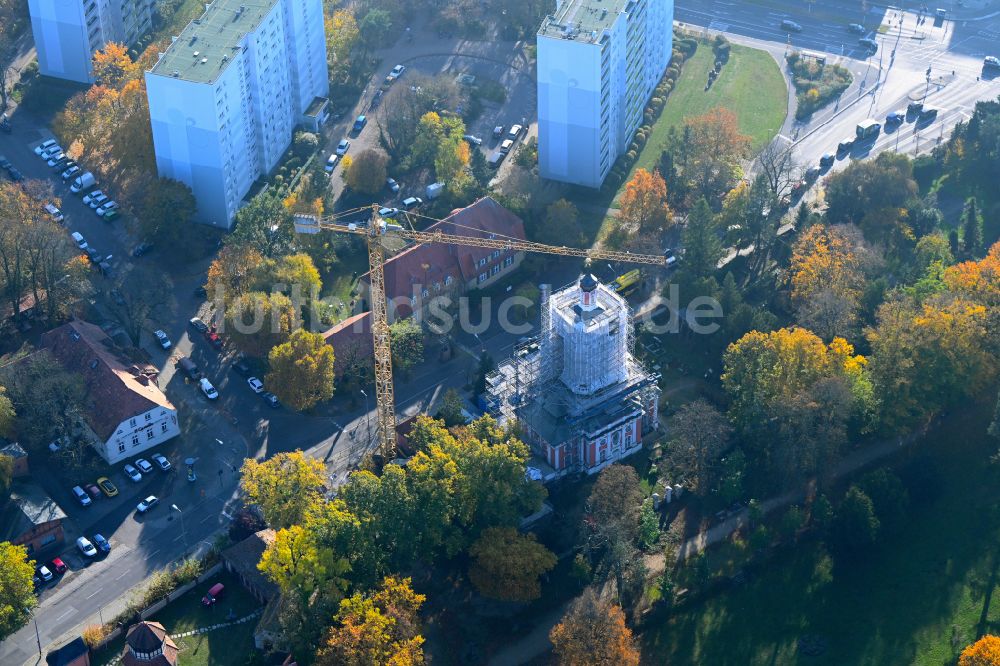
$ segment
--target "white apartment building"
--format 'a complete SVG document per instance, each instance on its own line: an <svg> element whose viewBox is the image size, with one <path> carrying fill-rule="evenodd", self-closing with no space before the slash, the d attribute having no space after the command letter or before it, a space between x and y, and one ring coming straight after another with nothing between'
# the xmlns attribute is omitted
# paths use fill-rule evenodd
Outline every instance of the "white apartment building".
<svg viewBox="0 0 1000 666"><path fill-rule="evenodd" d="M184 182L192 188L198 204L198 221L228 229L243 199L256 180L272 171L291 142L293 130L316 99L327 96L328 86L322 0L214 0L201 18L189 24L145 76L158 175Z"/></svg>
<svg viewBox="0 0 1000 666"><path fill-rule="evenodd" d="M28 4L40 73L47 76L87 83L92 82L92 54L111 42L123 43L130 46L151 29L155 0L29 0Z"/></svg>
<svg viewBox="0 0 1000 666"><path fill-rule="evenodd" d="M641 126L644 108L669 63L672 47L673 0L558 0L555 14L546 17L537 35L538 156L540 175L545 178L595 188L600 187L618 156L626 151L634 133Z"/></svg>

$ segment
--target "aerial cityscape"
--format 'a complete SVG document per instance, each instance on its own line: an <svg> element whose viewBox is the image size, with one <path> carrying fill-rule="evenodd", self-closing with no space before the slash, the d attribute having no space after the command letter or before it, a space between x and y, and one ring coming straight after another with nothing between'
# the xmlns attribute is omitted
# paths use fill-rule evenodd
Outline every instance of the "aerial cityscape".
<svg viewBox="0 0 1000 666"><path fill-rule="evenodd" d="M1000 666L1000 409L1000 2L950 0L938 6L853 1L739 0L0 0L0 663L4 666L179 666L638 665Z"/></svg>

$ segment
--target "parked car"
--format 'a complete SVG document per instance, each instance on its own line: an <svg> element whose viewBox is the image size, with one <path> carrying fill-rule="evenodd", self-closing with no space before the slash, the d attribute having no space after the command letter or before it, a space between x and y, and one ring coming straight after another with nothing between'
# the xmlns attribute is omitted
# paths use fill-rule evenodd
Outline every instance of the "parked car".
<svg viewBox="0 0 1000 666"><path fill-rule="evenodd" d="M407 210L410 210L423 204L423 199L416 197L409 197L404 199L402 203L403 207Z"/></svg>
<svg viewBox="0 0 1000 666"><path fill-rule="evenodd" d="M144 242L139 244L134 248L132 252L132 256L136 258L141 257L146 254L152 249L153 245L149 243Z"/></svg>
<svg viewBox="0 0 1000 666"><path fill-rule="evenodd" d="M101 491L96 484L92 483L84 484L84 488L91 497L93 499L100 499L101 495Z"/></svg>
<svg viewBox="0 0 1000 666"><path fill-rule="evenodd" d="M263 392L264 386L262 381L256 377L251 377L246 380L249 386L253 392L259 394Z"/></svg>
<svg viewBox="0 0 1000 666"><path fill-rule="evenodd" d="M160 346L164 349L169 349L172 344L167 335L164 331L158 329L154 331L154 335L158 342Z"/></svg>
<svg viewBox="0 0 1000 666"><path fill-rule="evenodd" d="M487 160L488 165L492 168L498 168L506 156L506 153L499 150L493 152Z"/></svg>
<svg viewBox="0 0 1000 666"><path fill-rule="evenodd" d="M904 110L898 110L889 113L886 117L886 125L900 124L904 122L906 114Z"/></svg>
<svg viewBox="0 0 1000 666"><path fill-rule="evenodd" d="M89 205L98 197L105 195L102 189L96 189L86 194L82 199L83 203ZM96 208L96 206L91 206L92 208ZM108 199L106 196L104 200Z"/></svg>
<svg viewBox="0 0 1000 666"><path fill-rule="evenodd" d="M61 222L64 220L64 216L58 207L51 203L47 203L44 208L49 215L52 220L56 222Z"/></svg>
<svg viewBox="0 0 1000 666"><path fill-rule="evenodd" d="M387 178L386 183L390 190L394 193L398 193L400 189L400 186L398 182L392 178Z"/></svg>
<svg viewBox="0 0 1000 666"><path fill-rule="evenodd" d="M223 343L222 339L216 331L210 329L205 335L206 340L207 340L211 347L217 351L221 351L223 348Z"/></svg>
<svg viewBox="0 0 1000 666"><path fill-rule="evenodd" d="M140 469L143 474L148 474L152 472L153 468L151 464L146 460L141 458L135 460L135 465Z"/></svg>
<svg viewBox="0 0 1000 666"><path fill-rule="evenodd" d="M58 145L54 145L44 150L41 154L41 158L46 161L50 159L54 156L63 153L63 149Z"/></svg>
<svg viewBox="0 0 1000 666"><path fill-rule="evenodd" d="M938 114L939 110L934 107L927 107L925 106L918 115L918 122L925 122L930 121L936 118Z"/></svg>
<svg viewBox="0 0 1000 666"><path fill-rule="evenodd" d="M55 161L55 163L49 165L54 171L59 172L63 171L71 166L76 164L76 162L64 154L61 158Z"/></svg>
<svg viewBox="0 0 1000 666"><path fill-rule="evenodd" d="M56 575L60 575L66 572L68 568L67 566L61 558L55 556L48 565L48 566Z"/></svg>
<svg viewBox="0 0 1000 666"><path fill-rule="evenodd" d="M95 534L92 539L92 540L98 551L104 554L110 553L111 549L111 546L109 542L103 535L99 534Z"/></svg>
<svg viewBox="0 0 1000 666"><path fill-rule="evenodd" d="M88 245L83 236L78 232L71 232L71 238L76 244L79 250L85 250L88 246Z"/></svg>
<svg viewBox="0 0 1000 666"><path fill-rule="evenodd" d="M275 408L280 407L280 403L276 396L272 393L268 392L261 393L261 395L270 408Z"/></svg>
<svg viewBox="0 0 1000 666"><path fill-rule="evenodd" d="M47 161L47 165L50 167L54 167L58 164L61 163L67 159L67 157L64 153L60 151L50 157Z"/></svg>
<svg viewBox="0 0 1000 666"><path fill-rule="evenodd" d="M91 208L95 210L97 209L109 200L109 196L98 189L96 196L92 197L88 203Z"/></svg>
<svg viewBox="0 0 1000 666"><path fill-rule="evenodd" d="M923 108L923 101L913 101L908 103L906 111L907 115L913 114L915 115L920 113Z"/></svg>
<svg viewBox="0 0 1000 666"><path fill-rule="evenodd" d="M389 73L386 78L386 82L390 83L398 79L402 76L406 69L405 65L396 65Z"/></svg>
<svg viewBox="0 0 1000 666"><path fill-rule="evenodd" d="M110 498L118 495L118 491L115 485L106 477L101 477L97 479L97 484L103 493Z"/></svg>
<svg viewBox="0 0 1000 666"><path fill-rule="evenodd" d="M120 209L116 208L106 212L103 216L105 222L112 222L120 217Z"/></svg>
<svg viewBox="0 0 1000 666"><path fill-rule="evenodd" d="M214 400L218 398L218 392L208 379L203 377L199 381L199 386L205 397L210 400Z"/></svg>
<svg viewBox="0 0 1000 666"><path fill-rule="evenodd" d="M325 173L332 173L339 159L339 155L335 154L331 154L328 159L324 168Z"/></svg>
<svg viewBox="0 0 1000 666"><path fill-rule="evenodd" d="M84 536L79 536L76 541L77 548L80 550L83 555L89 558L95 557L97 555L97 551L92 542Z"/></svg>
<svg viewBox="0 0 1000 666"><path fill-rule="evenodd" d="M142 478L142 474L131 464L125 464L123 469L126 475L134 482L140 482Z"/></svg>
<svg viewBox="0 0 1000 666"><path fill-rule="evenodd" d="M506 126L500 125L496 125L493 130L493 138L498 139L502 137Z"/></svg>
<svg viewBox="0 0 1000 666"><path fill-rule="evenodd" d="M520 124L512 125L507 134L507 138L511 140L516 142L520 137L524 129Z"/></svg>
<svg viewBox="0 0 1000 666"><path fill-rule="evenodd" d="M394 218L399 212L399 208L389 207L383 207L379 209L379 216L383 218Z"/></svg>
<svg viewBox="0 0 1000 666"><path fill-rule="evenodd" d="M350 146L350 142L346 139L342 139L338 144L335 152L337 156L341 156L345 155L348 151Z"/></svg>
<svg viewBox="0 0 1000 666"><path fill-rule="evenodd" d="M855 137L848 137L841 140L838 144L838 152L841 153L850 151L853 146L855 142Z"/></svg>
<svg viewBox="0 0 1000 666"><path fill-rule="evenodd" d="M374 94L370 103L370 109L374 109L377 108L383 96L383 90L379 89Z"/></svg>
<svg viewBox="0 0 1000 666"><path fill-rule="evenodd" d="M68 180L73 177L80 172L81 168L77 165L73 165L61 173L61 178L64 180Z"/></svg>
<svg viewBox="0 0 1000 666"><path fill-rule="evenodd" d="M240 356L233 364L233 368L236 372L242 376L246 377L250 375L251 369L249 364L244 357Z"/></svg>
<svg viewBox="0 0 1000 666"><path fill-rule="evenodd" d="M482 139L473 135L469 134L463 135L463 139L472 145L477 146L481 146L482 142Z"/></svg>
<svg viewBox="0 0 1000 666"><path fill-rule="evenodd" d="M361 132L367 123L367 119L365 115L361 113L356 119L353 124L352 129L353 132L357 133Z"/></svg>
<svg viewBox="0 0 1000 666"><path fill-rule="evenodd" d="M86 507L91 505L92 501L89 495L84 491L82 487L78 486L74 486L72 489L72 493L77 500L82 506Z"/></svg>
<svg viewBox="0 0 1000 666"><path fill-rule="evenodd" d="M143 514L147 512L151 509L155 507L159 502L158 498L154 495L150 495L141 501L137 506L137 513Z"/></svg>
<svg viewBox="0 0 1000 666"><path fill-rule="evenodd" d="M57 141L54 139L48 139L40 144L34 148L35 155L40 155L46 150L57 144Z"/></svg>
<svg viewBox="0 0 1000 666"><path fill-rule="evenodd" d="M780 25L781 29L790 32L802 32L802 26L794 21L787 19L782 20Z"/></svg>
<svg viewBox="0 0 1000 666"><path fill-rule="evenodd" d="M513 147L514 143L513 139L505 139L501 144L499 149L501 153L506 154L510 152Z"/></svg>
<svg viewBox="0 0 1000 666"><path fill-rule="evenodd" d="M24 180L23 176L19 170L12 166L8 168L8 174L12 181L16 182L20 182Z"/></svg>
<svg viewBox="0 0 1000 666"><path fill-rule="evenodd" d="M222 583L215 583L208 591L201 601L202 605L206 606L210 606L216 603L221 596L225 588Z"/></svg>
<svg viewBox="0 0 1000 666"><path fill-rule="evenodd" d="M43 582L48 582L52 580L54 576L50 570L46 566L42 565L36 569L36 576Z"/></svg>
<svg viewBox="0 0 1000 666"><path fill-rule="evenodd" d="M77 176L73 181L70 190L73 194L78 194L96 185L96 180L94 176L91 172L87 171Z"/></svg>
<svg viewBox="0 0 1000 666"><path fill-rule="evenodd" d="M208 325L202 320L198 317L194 317L189 320L189 325L197 331L201 333L208 331Z"/></svg>
<svg viewBox="0 0 1000 666"><path fill-rule="evenodd" d="M153 453L151 456L152 459L162 471L169 471L172 466L168 459L160 453Z"/></svg>
<svg viewBox="0 0 1000 666"><path fill-rule="evenodd" d="M97 215L102 216L113 210L118 209L119 205L115 201L111 200L104 203L97 207L96 210Z"/></svg>
<svg viewBox="0 0 1000 666"><path fill-rule="evenodd" d="M190 380L199 380L201 375L200 370L193 360L187 357L180 357L175 364Z"/></svg>

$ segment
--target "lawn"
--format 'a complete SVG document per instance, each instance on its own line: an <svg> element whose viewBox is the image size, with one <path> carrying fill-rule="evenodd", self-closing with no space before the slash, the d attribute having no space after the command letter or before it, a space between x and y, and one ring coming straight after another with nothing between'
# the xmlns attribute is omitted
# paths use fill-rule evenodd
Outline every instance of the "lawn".
<svg viewBox="0 0 1000 666"><path fill-rule="evenodd" d="M262 606L239 582L235 577L224 571L220 574L199 584L192 590L148 619L162 623L180 649L178 662L180 666L243 666L254 661L253 634L258 618L205 633L182 637L176 635L199 628L226 622L231 610L238 619L248 615ZM94 655L92 663L98 666L109 663L111 659L120 655L124 646L124 636ZM207 608L201 605L201 599L209 588L217 582L225 584L225 592L215 606Z"/></svg>
<svg viewBox="0 0 1000 666"><path fill-rule="evenodd" d="M777 63L767 52L733 44L729 62L724 66L717 80L708 91L704 90L708 72L714 65L713 51L708 43L699 43L697 51L683 66L676 87L668 97L662 114L653 127L651 135L633 167L653 169L660 157L670 127L680 128L686 118L703 114L716 107L723 107L731 110L738 116L740 131L752 137L752 147L757 152L777 134L784 122L787 111L787 86Z"/></svg>
<svg viewBox="0 0 1000 666"><path fill-rule="evenodd" d="M769 562L764 573L750 579L744 586L689 607L641 635L645 663L708 664L782 664L851 665L914 664L930 666L952 665L961 649L982 633L1000 631L1000 608L992 606L1000 560L1000 504L996 492L999 470L986 462L997 446L983 435L991 409L984 405L956 413L893 464L911 492L911 521L885 540L866 562L848 571L834 565L822 546L815 542L802 545ZM819 637L826 650L821 656L807 657L797 651L797 640L806 634Z"/></svg>

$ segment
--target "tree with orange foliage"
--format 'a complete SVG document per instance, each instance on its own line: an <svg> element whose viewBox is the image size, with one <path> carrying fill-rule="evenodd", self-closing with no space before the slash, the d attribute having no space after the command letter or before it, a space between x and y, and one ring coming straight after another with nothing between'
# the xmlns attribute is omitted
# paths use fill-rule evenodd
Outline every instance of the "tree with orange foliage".
<svg viewBox="0 0 1000 666"><path fill-rule="evenodd" d="M619 220L632 232L661 230L670 221L670 210L666 202L666 183L658 171L651 172L640 167L625 187L619 201L620 205Z"/></svg>
<svg viewBox="0 0 1000 666"><path fill-rule="evenodd" d="M210 298L215 299L216 305L220 307L253 290L260 270L265 262L263 257L253 246L227 244L208 267L206 287Z"/></svg>
<svg viewBox="0 0 1000 666"><path fill-rule="evenodd" d="M640 655L634 644L631 630L626 626L624 613L619 606L598 598L590 588L574 601L560 623L555 626L549 634L557 664L561 666L638 666Z"/></svg>
<svg viewBox="0 0 1000 666"><path fill-rule="evenodd" d="M359 593L342 600L335 619L337 625L329 629L314 661L315 666L410 666L424 663L421 631L418 612L426 597L413 591L410 578L386 577L375 593L367 596Z"/></svg>
<svg viewBox="0 0 1000 666"><path fill-rule="evenodd" d="M110 42L93 54L92 61L93 74L97 85L117 90L122 89L127 82L138 79L140 72L137 65L128 54L126 46L120 43Z"/></svg>
<svg viewBox="0 0 1000 666"><path fill-rule="evenodd" d="M958 661L958 666L1000 666L1000 638L993 635L985 635L974 643L966 647L961 654Z"/></svg>
<svg viewBox="0 0 1000 666"><path fill-rule="evenodd" d="M713 109L702 115L686 119L683 132L677 135L678 145L671 148L683 165L683 178L695 189L694 196L703 195L711 202L729 190L742 175L741 163L750 155L750 137L740 133L737 116L731 111L722 107Z"/></svg>
<svg viewBox="0 0 1000 666"><path fill-rule="evenodd" d="M863 237L855 227L848 225L831 226L815 225L805 231L794 245L790 269L791 297L796 309L798 323L816 332L824 339L831 339L837 335L847 336L856 330L865 280L865 264L871 256L863 248Z"/></svg>

